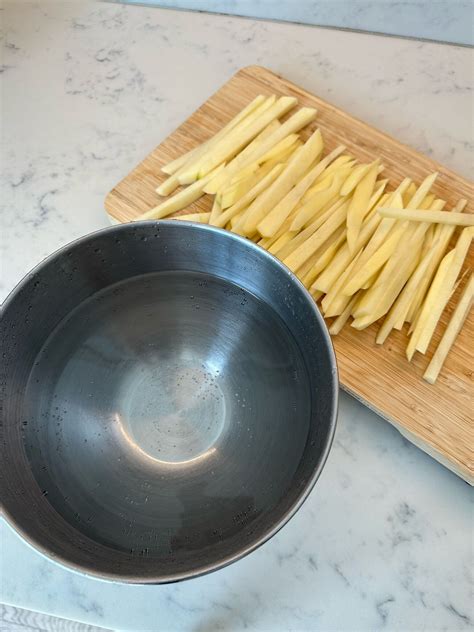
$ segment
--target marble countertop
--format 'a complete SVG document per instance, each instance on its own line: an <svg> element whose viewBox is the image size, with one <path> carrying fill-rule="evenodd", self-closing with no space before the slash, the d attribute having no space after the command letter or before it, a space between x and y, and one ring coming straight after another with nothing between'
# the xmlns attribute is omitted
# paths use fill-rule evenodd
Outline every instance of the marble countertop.
<svg viewBox="0 0 474 632"><path fill-rule="evenodd" d="M255 63L265 65L466 175L472 170L473 158L469 69L474 57L469 49L307 27L130 6L76 2L10 3L4 3L3 107L2 252L1 299L30 268L64 243L107 224L102 202L109 188L240 67ZM472 602L472 491L468 485L412 445L394 429L343 393L335 444L319 482L302 509L278 535L247 558L215 574L184 583L165 586L129 586L103 582L71 572L40 556L2 522L2 600L6 603L116 629L201 631L218 630L396 630L463 631L474 625Z"/></svg>

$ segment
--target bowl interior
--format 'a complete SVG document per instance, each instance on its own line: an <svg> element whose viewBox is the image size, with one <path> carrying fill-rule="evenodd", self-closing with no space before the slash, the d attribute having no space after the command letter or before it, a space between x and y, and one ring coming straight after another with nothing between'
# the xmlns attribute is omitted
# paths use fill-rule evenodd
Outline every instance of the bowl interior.
<svg viewBox="0 0 474 632"><path fill-rule="evenodd" d="M15 399L16 424L21 427L20 441L11 457L20 473L20 482L56 538L44 538L19 511L18 494L6 494L11 514L28 536L55 555L94 572L162 580L186 576L226 562L265 538L299 501L323 458L331 433L334 402L332 355L306 297L284 269L256 248L218 232L200 231L199 257L192 257L195 227L171 227L164 253L166 224L152 246L142 239L153 227L102 232L92 251L123 272L97 281L96 259L85 263L83 243L60 255L76 262L66 297L49 285L49 326L35 322L34 353L21 353L24 390ZM211 237L216 249L209 262L225 255L225 265L211 267L202 252ZM119 233L130 262L126 267L111 249ZM174 240L189 234L191 240L181 253L167 254ZM43 282L52 283L43 269L39 274ZM254 282L248 283L248 270L253 270ZM70 544L57 541L68 533Z"/></svg>

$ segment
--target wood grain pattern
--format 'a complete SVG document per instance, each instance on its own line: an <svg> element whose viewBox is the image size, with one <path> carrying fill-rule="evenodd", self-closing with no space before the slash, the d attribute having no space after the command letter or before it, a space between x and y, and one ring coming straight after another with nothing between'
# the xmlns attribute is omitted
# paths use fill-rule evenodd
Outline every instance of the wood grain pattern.
<svg viewBox="0 0 474 632"><path fill-rule="evenodd" d="M346 326L334 340L342 387L401 429L419 445L469 482L474 482L472 415L472 395L474 319L471 313L435 385L426 384L422 376L444 329L457 297L457 292L452 298L425 356L417 354L410 364L405 358L405 348L408 341L405 329L391 334L383 347L374 344L378 323L361 332ZM251 66L241 70L165 140L107 195L105 205L108 215L120 222L128 222L159 202L155 189L166 177L159 171L162 165L198 144L213 134L258 94L295 95L299 100L299 105L317 107L318 117L304 132L305 137L318 126L322 131L326 153L343 142L349 152L362 161L370 161L380 156L385 167L383 178L388 176L392 189L407 175L418 183L432 171L440 172L432 191L438 196L446 200L450 209L461 197L469 200L466 212L473 212L473 184L441 165L267 70L261 67ZM206 195L188 208L185 213L210 210L211 199ZM466 266L473 267L472 247Z"/></svg>

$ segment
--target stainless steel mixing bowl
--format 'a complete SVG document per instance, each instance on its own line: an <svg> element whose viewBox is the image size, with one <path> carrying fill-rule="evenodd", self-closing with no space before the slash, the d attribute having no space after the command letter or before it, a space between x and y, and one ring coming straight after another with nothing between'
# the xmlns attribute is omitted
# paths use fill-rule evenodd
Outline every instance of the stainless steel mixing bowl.
<svg viewBox="0 0 474 632"><path fill-rule="evenodd" d="M337 374L333 350L324 322L309 295L295 277L273 257L251 242L212 227L169 221L121 225L86 236L52 255L21 282L5 302L2 319L3 361L3 422L1 495L7 519L31 544L60 562L96 576L132 582L167 582L195 576L221 567L245 555L277 532L302 504L322 470L334 432L337 403Z"/></svg>

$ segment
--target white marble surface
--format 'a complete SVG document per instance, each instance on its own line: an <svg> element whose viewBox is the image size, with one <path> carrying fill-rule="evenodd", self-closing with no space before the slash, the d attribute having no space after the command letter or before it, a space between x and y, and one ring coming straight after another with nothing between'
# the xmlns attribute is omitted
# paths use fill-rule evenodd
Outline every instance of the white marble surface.
<svg viewBox="0 0 474 632"><path fill-rule="evenodd" d="M469 84L472 50L291 25L106 4L51 2L36 4L6 2L4 6L2 240L2 298L35 263L64 243L108 223L103 212L103 198L112 185L239 67L255 62L265 65L466 174L472 171L472 137ZM179 585L139 587L106 583L73 573L38 555L2 523L2 600L10 604L117 629L200 631L221 630L391 630L464 631L474 626L472 602L472 489L404 439L393 428L343 394L335 444L319 483L297 516L273 539L249 557L213 575Z"/></svg>
<svg viewBox="0 0 474 632"><path fill-rule="evenodd" d="M473 46L474 36L473 24L474 16L474 6L470 0L414 0L402 2L397 0L210 0L121 0L121 1L165 7L204 11L325 26L428 39Z"/></svg>

